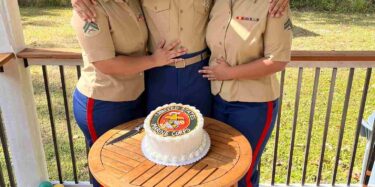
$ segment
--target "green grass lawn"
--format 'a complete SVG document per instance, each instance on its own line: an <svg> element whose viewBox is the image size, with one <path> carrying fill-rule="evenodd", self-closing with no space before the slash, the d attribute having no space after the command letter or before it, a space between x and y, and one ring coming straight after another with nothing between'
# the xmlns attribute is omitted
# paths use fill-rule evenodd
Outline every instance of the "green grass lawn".
<svg viewBox="0 0 375 187"><path fill-rule="evenodd" d="M293 50L375 50L375 18L375 14L348 14L294 11L294 32ZM21 8L22 17L26 42L29 47L78 48L74 35L69 23L71 10L67 8ZM285 183L288 163L289 150L294 110L294 106L298 69L287 69L286 74L285 89L282 110L276 183ZM300 105L298 115L291 182L296 184L301 181L305 147L314 77L314 69L305 69L303 78ZM330 80L332 69L322 69L320 80L311 141L311 148L307 171L307 183L314 183L316 178L322 140L328 96ZM342 112L349 69L342 68L338 72L334 98L323 169L322 183L330 183L332 176ZM59 72L57 67L49 67L48 71L53 104L53 108L64 180L73 180L72 167L69 149L67 130L63 104ZM346 125L338 171L337 183L346 183L357 118L364 81L365 69L356 69L346 123ZM33 80L35 100L37 105L38 116L40 121L46 157L48 161L48 169L51 180L58 180L47 106L41 71L41 67L35 66L30 68ZM80 180L88 180L88 174L85 153L84 137L77 126L73 122L74 143ZM270 183L273 157L274 138L273 134L262 159L262 166L261 183ZM354 170L353 183L358 182L366 140L360 137L357 157ZM365 113L365 117L369 116L375 109L375 84L374 76L372 76ZM69 101L73 100L71 97L77 78L75 67L66 67L66 73Z"/></svg>

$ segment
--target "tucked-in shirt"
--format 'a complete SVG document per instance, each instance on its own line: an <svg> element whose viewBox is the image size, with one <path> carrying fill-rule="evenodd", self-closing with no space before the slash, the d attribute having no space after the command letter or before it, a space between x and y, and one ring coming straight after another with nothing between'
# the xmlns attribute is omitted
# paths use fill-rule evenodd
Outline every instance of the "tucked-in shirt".
<svg viewBox="0 0 375 187"><path fill-rule="evenodd" d="M143 73L125 76L114 76L101 73L94 65L95 62L112 59L119 55L134 56L141 56L146 54L146 50L148 37L148 33L146 25L139 0L99 0L96 9L97 14L96 23L84 22L75 11L71 23L77 35L78 40L82 50L84 65L81 77L77 85L77 89L83 94L88 97L100 100L120 102L125 101L131 101L136 99L141 95L144 90L144 78Z"/></svg>
<svg viewBox="0 0 375 187"><path fill-rule="evenodd" d="M215 66L217 58L223 58L228 62L230 66L237 66L243 64L250 63L262 58L274 61L285 62L289 62L291 54L292 28L292 23L290 19L290 10L286 11L281 18L273 18L268 15L269 0L216 0L211 12L206 37L208 45L212 53L210 60L210 66ZM255 102L263 102L272 101L278 98L280 93L279 81L278 81L275 73L258 79L244 80L212 81L211 86L212 94L219 95L226 101Z"/></svg>
<svg viewBox="0 0 375 187"><path fill-rule="evenodd" d="M150 52L153 52L160 41L164 39L168 44L176 40L181 40L181 47L187 48L189 53L193 53L205 49L207 46L205 40L206 30L210 9L211 9L213 0L142 0L143 9L148 27L150 35L149 48Z"/></svg>

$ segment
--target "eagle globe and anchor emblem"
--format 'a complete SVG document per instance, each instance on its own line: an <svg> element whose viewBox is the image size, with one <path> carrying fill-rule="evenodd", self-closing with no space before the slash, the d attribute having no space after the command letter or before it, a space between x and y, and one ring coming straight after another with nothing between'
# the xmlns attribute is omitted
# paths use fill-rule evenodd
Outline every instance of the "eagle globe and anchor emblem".
<svg viewBox="0 0 375 187"><path fill-rule="evenodd" d="M159 127L164 130L167 131L171 132L174 131L180 131L185 129L190 125L190 121L189 116L185 113L181 111L169 111L160 117L159 122Z"/></svg>

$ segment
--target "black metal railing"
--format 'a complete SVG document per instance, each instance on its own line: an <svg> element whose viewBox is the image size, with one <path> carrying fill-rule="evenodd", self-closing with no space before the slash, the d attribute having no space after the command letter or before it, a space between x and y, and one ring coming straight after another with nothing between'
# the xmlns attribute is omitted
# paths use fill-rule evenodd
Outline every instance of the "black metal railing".
<svg viewBox="0 0 375 187"><path fill-rule="evenodd" d="M3 156L5 158L0 160L0 186L8 186L15 187L16 185L15 179L13 173L12 165L11 162L11 158L9 153L7 141L5 131L4 125L1 113L1 109L0 112L0 131L1 151L3 154L0 158ZM4 163L5 161L5 165L4 167Z"/></svg>
<svg viewBox="0 0 375 187"><path fill-rule="evenodd" d="M352 176L357 154L358 143L361 124L365 109L372 72L372 68L367 68L362 93L359 109L354 137L350 163L348 171L346 183L348 186L352 184ZM350 98L353 84L353 80L355 68L350 68L349 71L342 114L337 145L333 168L329 168L333 171L331 183L332 187L336 184L338 172L338 167L340 159L340 154L342 150L342 145L349 105ZM316 184L318 187L321 183L323 166L325 157L326 145L332 110L332 103L334 98L335 86L337 79L337 68L333 68L330 83L329 94L326 111L324 130L322 139L319 163L317 174ZM305 185L306 181L306 174L308 165L308 161L310 152L311 136L313 129L313 123L317 98L321 69L318 66L315 70L315 72L309 119L308 120L308 129L306 133L306 142L301 181L300 184ZM293 163L296 129L301 92L302 76L304 67L299 67L298 73L297 90L296 88L294 114L292 125L291 141L289 151L289 155L286 179L286 185L291 185L291 176ZM274 185L275 181L276 170L278 157L278 149L280 125L280 118L283 112L282 107L285 78L285 70L281 74L281 92L279 114L277 121L275 132L273 162L271 184ZM374 107L374 103L370 101L372 109Z"/></svg>
<svg viewBox="0 0 375 187"><path fill-rule="evenodd" d="M314 183L318 186L324 184L346 183L348 185L357 184L359 180L353 181L354 168L360 164L364 150L357 150L365 143L360 137L361 122L366 111L375 109L374 102L367 100L369 96L374 100L374 95L369 95L369 91L372 78L372 69L374 65L375 59L369 67L358 67L354 62L347 65L330 65L326 67L306 67L297 63L280 73L281 89L279 111L274 132L262 160L262 166L258 166L262 173L262 183L271 185L282 183L289 185L296 182L301 185ZM84 142L82 138L78 142L74 137L77 130L71 108L71 94L74 90L74 86L81 73L80 65L74 62L67 61L65 65L61 63L53 64L55 60L60 62L73 59L77 60L79 56L75 56L67 58L61 58L58 54L48 55L49 63L38 64L28 63L31 67L33 82L38 110L38 115L41 125L49 125L50 131L45 129L44 133L51 133L50 137L44 137L43 142L52 141L52 146L48 146L52 151L46 151L48 161L51 180L57 180L61 183L73 180L76 184L89 179L89 173L81 170L83 165L87 171L86 159L76 155L81 153ZM344 172L346 177L340 169L341 159L343 150L350 158ZM343 149L344 139L346 143L350 139L353 144L351 150ZM355 125L348 125L347 115L355 116ZM70 162L62 162L62 154L70 156ZM345 136L349 127L355 126L351 136ZM35 62L44 56L24 57L24 59L32 58ZM337 140L335 146L327 143L329 138ZM330 57L321 56L322 61L330 61ZM310 61L320 61L318 56L313 56ZM358 108L358 113L354 114L349 108ZM305 89L311 89L311 94L305 95ZM331 161L328 165L326 161L328 152ZM69 135L64 138L60 137L59 132ZM330 62L323 62L328 64L335 63L341 60L334 60ZM62 125L66 127L66 132L60 131ZM56 117L60 119L60 125L56 125ZM62 146L68 147L66 151L61 151ZM63 107L53 101L58 99ZM329 181L325 172L329 170ZM360 89L360 94L353 95L353 90L359 93ZM54 83L49 82L52 75ZM318 127L322 132L316 133ZM309 176L315 172L313 179ZM362 75L355 78L356 73ZM319 150L317 150L315 145L319 145ZM312 164L312 159L318 159ZM292 177L299 172L298 177ZM300 112L307 111L308 115ZM284 159L285 163L278 163ZM359 104L350 104L354 101ZM70 172L69 176L63 173ZM69 75L65 76L68 69ZM272 167L267 166L272 162ZM76 146L82 146L78 150ZM318 151L313 155L312 151ZM300 132L302 126L304 131ZM87 152L87 145L84 146ZM345 182L342 178L346 178Z"/></svg>
<svg viewBox="0 0 375 187"><path fill-rule="evenodd" d="M72 178L75 184L82 182L82 180L79 180L79 174L77 166L77 158L74 142L72 130L72 124L76 122L71 120L72 113L70 109L72 100L68 98L68 94L73 92L72 87L69 91L66 85L65 67L61 65L58 66L49 66L52 68L58 68L58 73L60 80L60 85L62 95L60 96L63 102L63 111L57 112L64 116L64 120L66 124L66 132L68 135L69 152L71 160L71 166L73 178L69 177L70 181ZM51 138L53 142L54 155L57 174L58 179L59 183L63 183L66 181L67 177L64 178L63 173L64 173L60 154L58 137L56 129L56 123L54 118L55 114L52 99L50 87L51 83L50 82L48 67L47 65L42 65L42 72L45 96L47 103L48 112L49 120L51 131ZM75 81L79 79L81 72L81 66L76 66L76 80L74 77L70 77L70 81ZM80 176L85 182L87 178L91 178L90 174L87 176ZM88 147L85 140L84 142L85 144L86 157L88 153ZM85 158L78 158L82 161L83 160L87 162ZM53 170L51 167L49 170ZM57 73L56 71L53 73Z"/></svg>

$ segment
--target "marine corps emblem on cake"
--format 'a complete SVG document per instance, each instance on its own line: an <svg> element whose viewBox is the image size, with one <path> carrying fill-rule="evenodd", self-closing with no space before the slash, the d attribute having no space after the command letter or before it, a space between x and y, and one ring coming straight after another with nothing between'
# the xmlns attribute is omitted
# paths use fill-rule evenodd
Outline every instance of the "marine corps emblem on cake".
<svg viewBox="0 0 375 187"><path fill-rule="evenodd" d="M188 108L180 106L175 106L171 107L168 107L158 111L154 115L151 120L151 129L156 133L163 136L173 136L171 137L180 136L186 134L192 131L197 125L197 116L193 111Z"/></svg>
<svg viewBox="0 0 375 187"><path fill-rule="evenodd" d="M189 126L190 122L190 120L186 113L185 113L181 111L170 111L172 112L168 112L162 116L161 117L159 120L159 125L163 130L170 131L176 131L185 129Z"/></svg>

